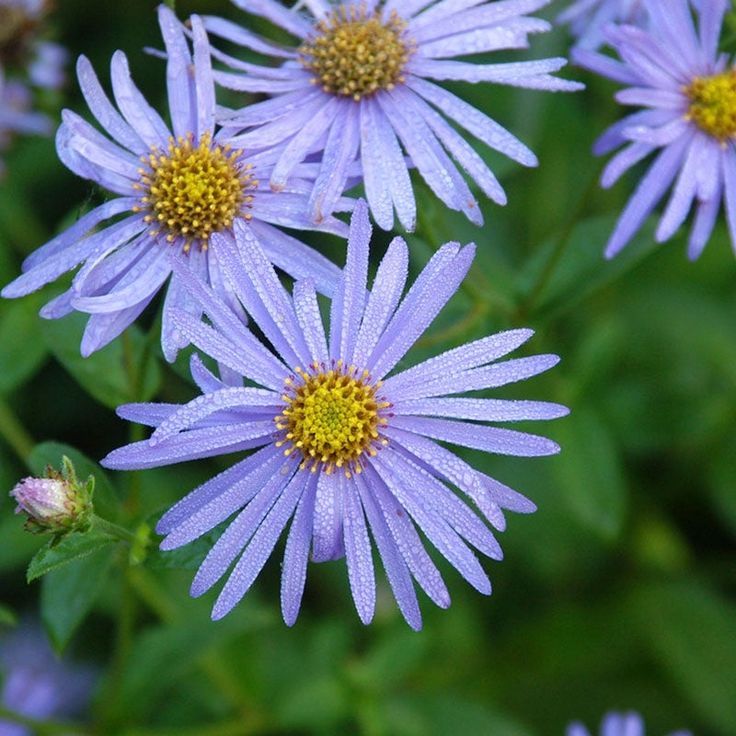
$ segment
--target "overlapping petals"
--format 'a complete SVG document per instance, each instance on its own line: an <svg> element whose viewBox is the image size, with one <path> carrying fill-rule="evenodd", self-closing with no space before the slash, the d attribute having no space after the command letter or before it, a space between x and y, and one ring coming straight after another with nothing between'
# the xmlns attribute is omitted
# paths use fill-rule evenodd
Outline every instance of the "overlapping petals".
<svg viewBox="0 0 736 736"><path fill-rule="evenodd" d="M126 56L118 50L111 61L111 75L115 106L108 98L87 58L81 57L77 65L78 80L88 105L102 132L68 109L57 134L57 151L64 164L79 176L90 179L117 196L80 218L74 225L29 256L23 265L24 273L1 292L4 297L19 297L34 291L81 264L70 289L47 304L40 313L47 318L59 318L76 309L90 314L80 349L86 356L110 342L138 317L168 280L168 289L163 309L162 346L167 359L173 359L182 342L171 315L180 310L198 317L201 311L176 274L172 274L171 256L187 249L191 272L225 298L231 298L224 282L218 248L190 246L184 237L169 237L151 224L141 203L143 166L151 153L158 156L177 140L208 141L229 151L227 136L216 128L214 90L208 42L200 19L192 18L193 52L175 15L164 6L159 8L159 20L167 54L167 85L171 126L149 105L132 81ZM296 277L312 279L320 291L331 292L339 270L327 259L280 228L315 229L308 209L308 165L297 171L289 186L277 195L266 185L278 153L262 149L252 155L242 152L254 179L247 203L235 216L263 246L272 262ZM348 227L332 217L324 220L318 229L345 235ZM219 234L232 245L232 227ZM350 206L343 200L339 200L337 210Z"/></svg>
<svg viewBox="0 0 736 736"><path fill-rule="evenodd" d="M233 242L217 241L222 267L238 299L274 349L260 343L231 309L181 261L174 271L209 319L207 324L178 309L171 315L179 331L200 350L228 369L228 384L209 372L197 356L192 359L192 374L203 394L186 405L142 404L121 407L120 416L155 427L151 438L113 451L102 463L114 469L146 468L242 450L255 452L190 493L167 512L158 524L163 549L172 549L191 542L227 520L229 524L200 567L191 588L198 596L226 578L213 609L213 618L225 616L248 591L288 525L282 572L282 613L287 624L293 624L300 608L309 556L316 562L345 557L354 602L362 622L369 623L375 610L376 588L370 537L374 540L401 613L414 629L422 627L415 583L439 606L448 607L451 598L439 572L420 540L420 531L476 590L489 595L492 586L473 549L498 560L502 552L490 528L505 529L504 510L528 513L536 507L518 493L468 464L444 445L473 448L492 453L528 457L550 455L560 450L554 442L533 434L495 426L499 422L551 419L565 415L568 409L555 403L466 397L460 394L514 383L546 371L559 361L553 354L503 359L531 338L531 330L511 330L463 345L410 368L396 368L455 292L473 261L474 247L450 243L440 248L404 295L409 254L403 239L394 238L381 262L371 291L367 287L370 228L366 205L360 202L353 216L346 264L332 301L329 333L324 330L313 282L297 281L291 296L282 288L261 246L244 225L236 226L236 243L251 266L246 270ZM284 409L284 391L295 385L307 365L317 371L344 370L379 388L387 419L379 428L379 449L364 454L348 474L283 447L286 436L275 419Z"/></svg>
<svg viewBox="0 0 736 736"><path fill-rule="evenodd" d="M317 24L335 10L360 8L387 21L393 17L405 25L404 37L413 50L397 83L356 100L323 90L301 62L297 48L277 45L236 24L217 17L205 17L203 22L209 33L276 60L280 67L254 65L216 50L212 54L230 70L214 72L218 83L233 90L267 94L272 98L239 110L223 111L222 121L244 145L257 146L283 142L286 146L271 174L270 183L276 190L285 186L303 160L321 159L320 169L309 198L312 215L317 222L332 213L342 191L361 177L373 217L383 229L392 229L395 213L405 230L413 230L416 220L416 205L408 168L414 167L445 206L464 212L471 221L481 225L482 216L475 197L461 171L465 172L487 197L500 204L507 202L504 190L483 159L448 120L493 149L526 166L536 166L536 156L511 133L483 113L436 83L443 81L487 82L550 91L579 89L581 85L552 76L567 62L560 58L508 63L470 63L453 57L528 47L530 35L550 30L548 22L527 16L548 4L549 0L503 0L499 2L460 2L410 1L334 2L318 0L303 3L306 12L298 13L274 0L242 0L236 5L249 13L264 17L296 38L298 44L315 37Z"/></svg>
<svg viewBox="0 0 736 736"><path fill-rule="evenodd" d="M604 29L611 23L623 23L641 26L647 18L644 9L643 0L573 0L569 5L557 18L558 23L569 25L578 47L588 49L597 49L605 43Z"/></svg>
<svg viewBox="0 0 736 736"><path fill-rule="evenodd" d="M722 204L727 217L732 244L736 250L736 150L733 136L722 139L709 134L692 119L687 91L695 79L711 77L731 67L734 62L718 51L718 39L727 4L726 0L695 2L691 0L670 0L666 6L656 0L642 0L648 16L647 30L627 25L610 27L605 35L620 59L583 49L575 50L573 59L590 70L626 85L616 96L620 103L643 108L610 127L597 142L594 151L600 155L619 149L604 171L601 184L608 188L636 164L652 155L656 156L621 216L607 246L606 255L612 258L625 247L671 188L672 192L659 222L656 237L661 242L670 239L694 210L694 221L690 234L688 252L691 259L698 258L710 238Z"/></svg>

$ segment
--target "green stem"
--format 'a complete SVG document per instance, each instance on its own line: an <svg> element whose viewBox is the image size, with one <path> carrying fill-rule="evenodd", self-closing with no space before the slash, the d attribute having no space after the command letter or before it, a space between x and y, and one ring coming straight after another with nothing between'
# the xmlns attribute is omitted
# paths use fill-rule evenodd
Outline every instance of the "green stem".
<svg viewBox="0 0 736 736"><path fill-rule="evenodd" d="M27 465L31 453L36 444L34 440L18 419L11 408L4 399L0 397L0 434L14 451L22 462Z"/></svg>
<svg viewBox="0 0 736 736"><path fill-rule="evenodd" d="M207 654L200 658L199 665L207 677L230 702L231 706L241 714L240 734L258 733L264 722L264 718L257 708L245 695L238 681L233 678L232 674L214 654ZM180 615L177 606L170 601L161 586L151 578L150 573L142 567L130 569L130 583L136 594L164 624L175 624Z"/></svg>
<svg viewBox="0 0 736 736"><path fill-rule="evenodd" d="M590 179L573 212L572 216L568 219L557 240L554 248L539 277L530 290L528 295L517 310L518 321L525 321L554 274L570 242L572 233L586 209L591 196L597 189L597 175Z"/></svg>
<svg viewBox="0 0 736 736"><path fill-rule="evenodd" d="M118 612L115 647L109 676L102 701L102 733L112 733L121 715L118 705L118 697L121 687L132 645L135 620L135 597L133 593L130 577L131 568L126 566L122 571L121 596Z"/></svg>
<svg viewBox="0 0 736 736"><path fill-rule="evenodd" d="M131 544L136 541L136 535L127 529L117 524L108 521L96 515L93 518L93 526L100 531L127 543Z"/></svg>

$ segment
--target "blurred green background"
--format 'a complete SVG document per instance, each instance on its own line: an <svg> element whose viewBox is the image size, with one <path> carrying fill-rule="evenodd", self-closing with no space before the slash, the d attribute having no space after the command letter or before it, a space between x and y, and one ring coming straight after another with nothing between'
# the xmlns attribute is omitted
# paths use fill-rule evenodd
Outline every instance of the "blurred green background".
<svg viewBox="0 0 736 736"><path fill-rule="evenodd" d="M409 237L415 273L437 246L451 239L478 243L478 256L467 283L409 357L410 362L490 332L526 324L538 330L527 352L557 352L564 362L550 374L513 387L504 395L564 402L572 416L535 429L561 442L564 453L551 459L508 459L466 451L472 463L532 498L540 509L534 516L512 517L501 539L507 559L486 565L495 585L491 599L478 595L441 563L454 603L444 612L423 597L424 631L414 634L400 618L381 570L376 622L362 627L352 607L344 561L310 566L303 610L294 629L284 627L278 609L279 548L252 591L230 617L216 624L208 620L212 596L192 601L187 592L201 547L181 556L151 553L142 565L129 565L124 550L101 552L27 586L24 567L44 540L24 532L7 493L19 478L76 451L95 460L141 433L114 416L115 405L137 399L187 400L195 395L182 360L172 369L160 357L154 308L127 337L86 361L77 356L83 319L42 322L35 312L60 287L0 306L0 619L40 610L58 648L100 667L101 677L85 733L148 736L303 734L553 736L576 717L593 727L609 709L639 709L654 736L687 726L697 736L736 735L736 264L723 220L698 263L687 262L684 232L663 247L652 244L650 225L614 263L602 260L604 243L639 171L607 193L596 186L603 163L590 155L591 143L621 112L612 101L613 86L570 68L563 75L587 82L588 91L575 95L512 91L489 85L458 85L457 92L520 136L540 156L540 169L524 170L478 146L508 190L509 205L502 209L483 201L486 225L479 230L445 209L419 184L420 227ZM105 195L58 163L52 140L23 139L6 156L8 176L0 185L0 282L15 277L23 257ZM54 34L72 53L89 55L105 84L110 55L118 47L129 53L134 77L150 100L164 110L163 62L141 52L144 46L160 46L153 2L59 0L53 19ZM102 508L132 529L231 462L222 458L141 473L97 474ZM569 38L561 29L534 40L529 59L567 53ZM180 17L196 11L246 19L223 0L178 2ZM70 78L63 104L88 116L75 82ZM338 241L311 238L341 264L344 250ZM377 261L390 237L381 233L375 238ZM76 455L81 475L90 467Z"/></svg>

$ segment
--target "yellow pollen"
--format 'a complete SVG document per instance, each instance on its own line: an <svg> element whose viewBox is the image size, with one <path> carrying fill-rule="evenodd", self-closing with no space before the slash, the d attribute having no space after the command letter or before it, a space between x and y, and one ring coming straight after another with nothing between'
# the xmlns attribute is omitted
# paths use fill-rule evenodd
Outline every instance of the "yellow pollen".
<svg viewBox="0 0 736 736"><path fill-rule="evenodd" d="M714 137L724 142L728 139L736 136L736 68L708 77L698 77L685 90L690 102L688 113L688 118L704 131Z"/></svg>
<svg viewBox="0 0 736 736"><path fill-rule="evenodd" d="M390 404L377 397L381 382L371 383L368 371L359 373L354 366L345 367L339 360L331 371L314 364L310 373L298 368L294 371L301 380L287 379L284 400L286 405L282 413L275 418L276 428L284 434L277 446L289 445L283 452L287 457L298 449L303 459L300 467L316 472L321 466L328 475L338 468L348 476L362 472L362 456L373 457L383 444L378 430L388 423L384 415Z"/></svg>
<svg viewBox="0 0 736 736"><path fill-rule="evenodd" d="M194 243L203 250L207 249L211 234L230 228L235 217L252 204L253 197L248 193L258 187L258 182L253 178L251 165L242 163L242 150L233 150L228 146L213 145L210 134L203 135L196 146L192 134L175 140L170 139L167 151L153 148L149 154L141 159L146 167L139 170L140 179L135 188L142 192L137 211L147 212L144 219L149 224L153 235L164 234L168 242L172 243L180 238L183 242L183 250L188 251Z"/></svg>
<svg viewBox="0 0 736 736"><path fill-rule="evenodd" d="M385 22L379 10L369 14L362 2L360 5L343 5L333 10L316 25L316 35L300 46L301 63L314 74L314 83L321 85L325 92L350 97L357 101L381 89L390 90L397 84L404 81L403 71L416 45L405 37L406 23L394 10Z"/></svg>

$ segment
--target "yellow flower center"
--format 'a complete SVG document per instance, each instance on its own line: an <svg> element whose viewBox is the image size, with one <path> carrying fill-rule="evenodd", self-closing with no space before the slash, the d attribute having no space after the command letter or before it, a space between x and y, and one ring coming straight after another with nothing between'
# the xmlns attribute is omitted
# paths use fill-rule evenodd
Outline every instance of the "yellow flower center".
<svg viewBox="0 0 736 736"><path fill-rule="evenodd" d="M713 76L696 78L685 90L690 102L688 117L705 132L722 141L736 136L736 69L731 69L727 71Z"/></svg>
<svg viewBox="0 0 736 736"><path fill-rule="evenodd" d="M299 48L302 64L314 74L313 83L321 85L325 92L350 97L357 101L382 89L391 90L396 84L404 81L403 71L416 46L405 38L406 23L394 10L387 21L382 20L380 12L368 13L363 3L359 5L343 5L333 10L316 25L316 35Z"/></svg>
<svg viewBox="0 0 736 736"><path fill-rule="evenodd" d="M196 146L192 134L177 140L171 139L167 150L155 149L141 159L148 167L139 169L140 181L133 187L142 192L139 205L133 210L146 212L144 220L151 225L153 235L164 234L169 243L182 240L185 253L194 243L203 250L207 249L211 234L230 228L236 215L251 219L250 213L242 214L243 208L251 206L254 197L248 193L258 187L258 183L252 176L252 165L242 163L242 150L233 150L228 146L213 145L210 134L203 135Z"/></svg>
<svg viewBox="0 0 736 736"><path fill-rule="evenodd" d="M283 452L288 456L298 450L304 458L300 467L315 472L322 466L329 475L335 468L343 469L347 477L362 472L362 459L363 455L376 456L378 448L388 443L379 434L379 428L388 424L384 414L391 404L376 396L382 382L371 383L367 370L359 374L354 366L345 367L342 361L336 361L334 369L326 371L317 364L312 365L313 373L308 373L298 367L295 372L299 378L286 378L286 390L283 396L286 406L281 414L275 418L277 429L286 432L285 437L276 446L290 445Z"/></svg>

